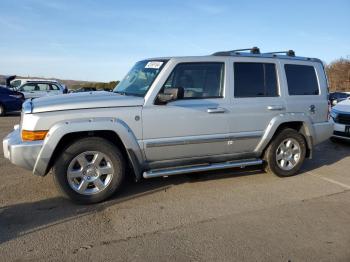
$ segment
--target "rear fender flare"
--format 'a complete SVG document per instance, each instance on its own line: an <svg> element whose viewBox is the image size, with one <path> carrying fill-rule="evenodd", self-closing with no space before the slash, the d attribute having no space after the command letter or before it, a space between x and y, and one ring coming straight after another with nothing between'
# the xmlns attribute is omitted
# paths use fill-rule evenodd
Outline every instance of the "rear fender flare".
<svg viewBox="0 0 350 262"><path fill-rule="evenodd" d="M306 140L308 147L310 151L310 157L312 154L313 142L312 138L314 137L315 133L311 120L305 113L285 113L274 117L269 123L267 127L264 132L264 134L262 138L257 146L254 151L261 155L264 150L270 142L277 130L279 126L283 124L287 124L291 122L302 122L302 126L300 131L304 136Z"/></svg>

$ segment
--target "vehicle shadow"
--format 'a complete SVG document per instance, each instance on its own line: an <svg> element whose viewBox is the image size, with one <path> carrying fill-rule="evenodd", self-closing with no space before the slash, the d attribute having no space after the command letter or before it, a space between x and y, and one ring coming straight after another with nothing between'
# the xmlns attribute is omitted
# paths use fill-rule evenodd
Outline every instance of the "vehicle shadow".
<svg viewBox="0 0 350 262"><path fill-rule="evenodd" d="M350 142L346 140L338 140L330 141L332 140L327 140L314 148L313 155L312 159L307 159L303 165L302 170L303 172L307 172L319 168L323 166L328 166L336 163L346 157L350 156Z"/></svg>
<svg viewBox="0 0 350 262"><path fill-rule="evenodd" d="M176 185L187 183L195 183L215 179L224 179L234 177L254 175L262 172L260 170L249 168L245 169L233 169L215 173L211 172L189 175L183 175L165 178L156 178L148 180L144 180L139 183L135 183L130 180L126 181L121 191L109 200L95 205L78 205L61 197L57 197L31 202L23 203L0 207L0 244L22 236L50 228L50 227L78 219L91 214L102 211L111 206L118 206L118 204L159 192L167 190Z"/></svg>

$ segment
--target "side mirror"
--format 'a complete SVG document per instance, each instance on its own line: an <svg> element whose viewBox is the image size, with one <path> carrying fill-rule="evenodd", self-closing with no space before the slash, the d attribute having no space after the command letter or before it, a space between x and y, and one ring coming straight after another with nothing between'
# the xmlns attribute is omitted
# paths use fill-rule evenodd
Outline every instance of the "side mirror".
<svg viewBox="0 0 350 262"><path fill-rule="evenodd" d="M184 96L184 89L181 87L177 87L179 88L165 88L163 93L158 94L157 99L157 104L166 104L171 101L173 101L178 99L182 99Z"/></svg>

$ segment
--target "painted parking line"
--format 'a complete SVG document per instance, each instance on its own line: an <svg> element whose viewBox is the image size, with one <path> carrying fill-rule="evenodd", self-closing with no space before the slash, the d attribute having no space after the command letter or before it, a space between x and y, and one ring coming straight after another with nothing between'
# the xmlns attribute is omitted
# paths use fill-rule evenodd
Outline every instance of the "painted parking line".
<svg viewBox="0 0 350 262"><path fill-rule="evenodd" d="M344 183L337 181L333 179L321 176L309 171L310 172L306 172L309 174L313 176L328 182L335 184L347 189L350 189L350 185L348 185Z"/></svg>

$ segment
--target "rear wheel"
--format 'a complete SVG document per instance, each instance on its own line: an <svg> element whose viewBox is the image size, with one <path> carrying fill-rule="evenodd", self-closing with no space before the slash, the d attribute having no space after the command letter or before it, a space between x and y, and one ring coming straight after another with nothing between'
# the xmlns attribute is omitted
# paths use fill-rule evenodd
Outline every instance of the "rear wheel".
<svg viewBox="0 0 350 262"><path fill-rule="evenodd" d="M3 105L1 103L0 106L0 116L4 116L5 114L5 109Z"/></svg>
<svg viewBox="0 0 350 262"><path fill-rule="evenodd" d="M78 140L66 148L57 160L53 168L54 178L55 182L65 197L72 199L73 201L85 204L97 203L106 199L119 189L125 176L125 164L123 155L117 147L113 144L104 139L96 137L91 137Z"/></svg>
<svg viewBox="0 0 350 262"><path fill-rule="evenodd" d="M299 170L304 161L306 153L306 145L304 137L300 133L293 129L288 128L281 131L273 140L270 144L265 152L264 158L265 162L265 171L269 172L281 177L285 177L295 175Z"/></svg>

